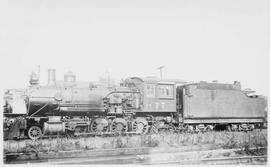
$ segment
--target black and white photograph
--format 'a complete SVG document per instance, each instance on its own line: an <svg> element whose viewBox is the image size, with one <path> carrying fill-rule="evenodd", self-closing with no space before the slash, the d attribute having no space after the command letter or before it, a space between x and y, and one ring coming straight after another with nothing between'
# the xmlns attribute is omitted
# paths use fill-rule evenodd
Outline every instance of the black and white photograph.
<svg viewBox="0 0 270 167"><path fill-rule="evenodd" d="M5 166L52 165L98 165L107 166L133 165L138 166L155 165L164 166L195 165L268 166L268 99L270 95L270 0L264 0L51 0L0 0L0 72L1 76L0 93L0 103L2 107L1 122L1 164Z"/></svg>

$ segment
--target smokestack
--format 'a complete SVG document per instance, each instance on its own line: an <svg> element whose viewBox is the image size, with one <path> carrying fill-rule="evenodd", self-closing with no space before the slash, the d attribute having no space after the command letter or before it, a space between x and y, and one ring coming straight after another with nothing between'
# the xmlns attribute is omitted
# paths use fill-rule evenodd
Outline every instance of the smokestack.
<svg viewBox="0 0 270 167"><path fill-rule="evenodd" d="M52 85L50 86L56 85L56 80L55 69L48 69L48 85Z"/></svg>

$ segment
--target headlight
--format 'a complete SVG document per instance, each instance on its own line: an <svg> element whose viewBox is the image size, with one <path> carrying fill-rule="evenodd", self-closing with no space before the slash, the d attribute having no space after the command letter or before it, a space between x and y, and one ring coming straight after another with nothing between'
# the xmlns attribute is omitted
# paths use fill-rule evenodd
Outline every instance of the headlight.
<svg viewBox="0 0 270 167"><path fill-rule="evenodd" d="M9 119L8 122L9 124L13 124L15 121L15 119L13 118L11 119Z"/></svg>

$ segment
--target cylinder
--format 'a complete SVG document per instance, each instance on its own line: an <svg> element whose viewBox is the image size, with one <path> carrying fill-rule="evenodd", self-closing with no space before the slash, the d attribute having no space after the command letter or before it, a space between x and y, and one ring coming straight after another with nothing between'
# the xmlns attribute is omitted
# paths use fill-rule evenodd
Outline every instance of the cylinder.
<svg viewBox="0 0 270 167"><path fill-rule="evenodd" d="M55 69L48 69L48 85L52 85L50 86L56 85L56 78Z"/></svg>
<svg viewBox="0 0 270 167"><path fill-rule="evenodd" d="M63 122L45 122L44 125L44 134L63 134L65 131L65 123Z"/></svg>

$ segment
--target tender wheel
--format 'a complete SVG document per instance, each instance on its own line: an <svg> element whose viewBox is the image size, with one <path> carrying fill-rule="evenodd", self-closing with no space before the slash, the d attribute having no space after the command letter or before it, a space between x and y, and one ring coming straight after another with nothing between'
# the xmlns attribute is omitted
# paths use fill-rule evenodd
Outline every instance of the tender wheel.
<svg viewBox="0 0 270 167"><path fill-rule="evenodd" d="M251 131L253 131L255 129L255 125L254 124L250 124L248 129Z"/></svg>
<svg viewBox="0 0 270 167"><path fill-rule="evenodd" d="M186 128L186 132L191 133L193 133L195 130L194 126L190 125L187 125Z"/></svg>
<svg viewBox="0 0 270 167"><path fill-rule="evenodd" d="M140 134L144 134L147 133L148 129L149 125L148 127L148 122L143 118L135 118L137 119L133 120L132 125L132 131Z"/></svg>
<svg viewBox="0 0 270 167"><path fill-rule="evenodd" d="M231 127L231 131L238 131L238 126L236 124L232 124Z"/></svg>
<svg viewBox="0 0 270 167"><path fill-rule="evenodd" d="M119 118L117 118L113 120L110 127L111 131L116 134L119 134L127 132L128 128L128 125L125 119Z"/></svg>
<svg viewBox="0 0 270 167"><path fill-rule="evenodd" d="M209 132L213 131L214 129L214 125L207 125L206 127L206 131Z"/></svg>
<svg viewBox="0 0 270 167"><path fill-rule="evenodd" d="M98 118L94 120L93 121L91 124L90 129L92 132L107 132L108 128L108 121L106 119L102 118Z"/></svg>
<svg viewBox="0 0 270 167"><path fill-rule="evenodd" d="M42 137L43 133L42 134L42 129L38 126L31 126L28 130L28 137L33 140L36 140Z"/></svg>
<svg viewBox="0 0 270 167"><path fill-rule="evenodd" d="M232 126L231 125L227 125L226 128L227 131L231 132L232 130Z"/></svg>

